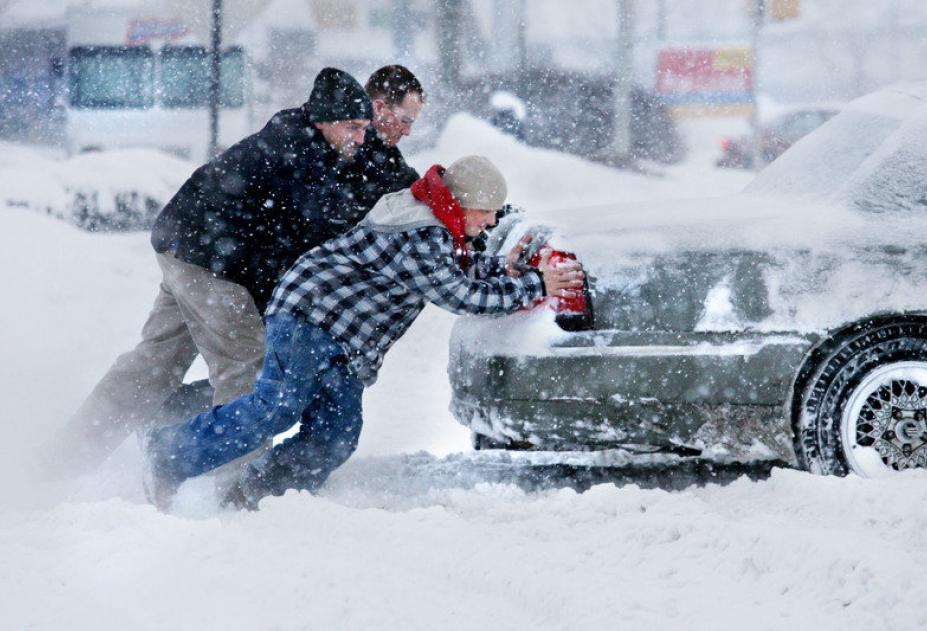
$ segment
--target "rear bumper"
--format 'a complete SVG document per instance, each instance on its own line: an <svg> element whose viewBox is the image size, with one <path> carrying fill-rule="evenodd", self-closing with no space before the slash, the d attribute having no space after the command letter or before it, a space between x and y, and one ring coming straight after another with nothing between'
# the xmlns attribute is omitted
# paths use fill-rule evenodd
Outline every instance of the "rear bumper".
<svg viewBox="0 0 927 631"><path fill-rule="evenodd" d="M530 449L560 451L613 449L632 445L658 448L669 447L684 447L698 450L702 456L722 461L778 460L796 465L790 429L780 406L761 406L676 404L664 405L654 401L637 407L634 411L587 401L491 400L474 401L454 397L450 408L457 420L472 431L504 444L530 445Z"/></svg>
<svg viewBox="0 0 927 631"><path fill-rule="evenodd" d="M525 441L542 449L611 448L624 444L685 445L724 455L764 454L793 462L790 430L783 410L793 379L814 339L796 335L718 334L697 333L689 335L650 333L600 332L574 335L542 356L475 355L460 347L452 349L449 371L454 395L451 408L457 420L474 431L501 440Z"/></svg>

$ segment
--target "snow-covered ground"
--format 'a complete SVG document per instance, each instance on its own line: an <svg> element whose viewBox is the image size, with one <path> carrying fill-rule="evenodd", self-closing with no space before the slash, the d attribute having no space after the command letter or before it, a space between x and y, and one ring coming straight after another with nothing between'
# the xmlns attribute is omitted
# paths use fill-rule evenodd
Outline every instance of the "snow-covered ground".
<svg viewBox="0 0 927 631"><path fill-rule="evenodd" d="M7 297L0 315L5 438L0 445L0 558L0 629L683 629L918 629L927 626L920 572L927 555L918 544L927 523L923 472L886 480L824 478L776 469L770 479L670 492L601 484L582 494L567 489L526 492L481 473L495 462L469 453L469 436L448 414L447 342L454 317L428 308L386 359L379 382L365 394L365 427L358 452L318 496L294 493L264 500L258 513L217 512L194 482L180 497L174 515L160 514L143 500L137 448L130 439L99 472L84 479L50 482L39 477L40 445L76 407L115 356L133 344L155 293L159 276L145 234L90 234L20 205L0 205L5 227L0 234L0 278ZM687 127L696 148L689 161L654 178L620 172L555 153L528 149L470 119L456 118L437 147L411 159L419 169L473 152L489 155L508 176L512 201L537 210L739 191L751 175L712 169L717 131L710 122ZM54 156L0 164L0 182L43 175L65 178L70 167ZM141 154L118 171L153 172ZM43 198L47 180L38 180L31 199ZM179 164L180 181L192 165Z"/></svg>

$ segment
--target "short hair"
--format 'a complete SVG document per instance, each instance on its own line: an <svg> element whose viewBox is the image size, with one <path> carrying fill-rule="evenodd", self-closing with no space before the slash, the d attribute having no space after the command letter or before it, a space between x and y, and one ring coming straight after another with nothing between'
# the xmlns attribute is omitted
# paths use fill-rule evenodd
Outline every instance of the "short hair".
<svg viewBox="0 0 927 631"><path fill-rule="evenodd" d="M410 70L402 65L395 64L382 67L372 73L365 86L366 91L371 99L382 99L387 105L392 106L400 104L408 94L416 94L424 103L425 94L420 82Z"/></svg>

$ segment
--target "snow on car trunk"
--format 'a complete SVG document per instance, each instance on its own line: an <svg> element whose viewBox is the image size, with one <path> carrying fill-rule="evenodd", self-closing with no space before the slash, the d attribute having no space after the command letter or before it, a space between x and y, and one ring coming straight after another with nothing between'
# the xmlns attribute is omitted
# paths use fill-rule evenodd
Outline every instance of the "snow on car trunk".
<svg viewBox="0 0 927 631"><path fill-rule="evenodd" d="M821 332L873 314L873 304L886 313L923 309L927 267L922 236L927 232L924 186L927 176L927 150L922 140L927 131L927 111L922 98L927 88L920 84L889 89L854 102L766 169L740 194L716 197L540 208L528 218L554 228L552 246L576 253L593 281L597 329L734 330ZM709 318L712 299L727 286L730 311L721 320ZM523 231L512 230L504 247L511 247Z"/></svg>

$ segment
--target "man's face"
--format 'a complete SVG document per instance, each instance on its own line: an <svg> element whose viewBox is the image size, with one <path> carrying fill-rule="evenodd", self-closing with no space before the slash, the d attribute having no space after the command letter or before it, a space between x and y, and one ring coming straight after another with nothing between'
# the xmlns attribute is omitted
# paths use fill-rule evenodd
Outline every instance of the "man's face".
<svg viewBox="0 0 927 631"><path fill-rule="evenodd" d="M496 225L496 210L490 210L467 208L463 208L464 218L464 231L466 236L471 237L476 237L488 228Z"/></svg>
<svg viewBox="0 0 927 631"><path fill-rule="evenodd" d="M401 102L393 106L389 106L383 99L374 99L372 103L374 113L373 124L379 136L384 143L390 146L396 146L403 137L410 135L412 127L418 117L423 105L420 95L408 92Z"/></svg>
<svg viewBox="0 0 927 631"><path fill-rule="evenodd" d="M365 131L371 121L364 118L344 121L328 122L319 122L313 123L326 140L344 160L352 160L358 146L363 145Z"/></svg>

